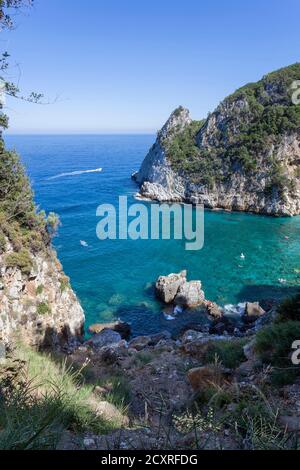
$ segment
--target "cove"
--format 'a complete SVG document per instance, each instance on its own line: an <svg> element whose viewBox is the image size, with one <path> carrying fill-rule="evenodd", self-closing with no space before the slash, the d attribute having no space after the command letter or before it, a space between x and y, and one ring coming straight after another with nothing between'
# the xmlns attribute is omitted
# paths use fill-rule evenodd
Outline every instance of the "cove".
<svg viewBox="0 0 300 470"><path fill-rule="evenodd" d="M96 209L101 203L109 203L117 206L119 196L128 196L128 204L135 203L134 195L138 189L130 176L140 165L149 148L155 139L155 135L89 136L14 136L6 136L7 145L20 153L34 187L36 201L44 210L57 212L60 216L62 224L54 241L59 257L86 312L87 324L112 320L119 317L132 324L134 334L150 334L166 329L180 328L181 323L194 319L184 318L171 322L167 321L161 313L161 307L154 298L151 284L160 275L187 269L189 279L201 279L206 297L222 305L232 303L272 298L282 298L295 292L300 280L300 218L275 218L248 214L205 211L204 246L200 251L185 251L184 240L98 240L96 233L97 220ZM76 175L65 178L48 179L59 174L101 167L103 172ZM86 242L88 246L82 246L80 240ZM245 254L245 259L241 259L241 253Z"/></svg>

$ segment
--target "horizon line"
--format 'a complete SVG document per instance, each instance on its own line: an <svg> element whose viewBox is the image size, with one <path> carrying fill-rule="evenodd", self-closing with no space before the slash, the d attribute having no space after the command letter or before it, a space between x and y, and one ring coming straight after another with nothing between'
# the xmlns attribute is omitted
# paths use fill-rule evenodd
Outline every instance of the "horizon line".
<svg viewBox="0 0 300 470"><path fill-rule="evenodd" d="M122 135L126 136L127 135L156 135L158 131L148 131L142 132L136 131L122 132L118 131L112 132L71 132L73 131L65 132L37 132L31 131L33 132L3 132L2 135L3 137L8 136L26 136L26 135L30 136L37 135L44 136L53 135L57 136L59 135L63 136L66 135L70 135L74 136L79 135L93 136Z"/></svg>

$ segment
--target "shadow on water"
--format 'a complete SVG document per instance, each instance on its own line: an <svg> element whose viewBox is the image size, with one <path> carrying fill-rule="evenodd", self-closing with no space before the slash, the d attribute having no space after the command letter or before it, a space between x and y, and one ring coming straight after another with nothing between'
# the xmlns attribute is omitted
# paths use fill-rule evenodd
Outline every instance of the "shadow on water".
<svg viewBox="0 0 300 470"><path fill-rule="evenodd" d="M174 336L178 335L183 330L190 326L196 329L201 326L210 324L205 309L198 308L184 311L175 316L173 320L169 320L164 316L163 311L167 306L162 305L158 305L156 309L144 302L140 304L130 305L123 305L119 306L115 313L115 319L120 319L131 324L132 328L132 335L135 336L143 334L147 335L156 334L164 331L168 331Z"/></svg>
<svg viewBox="0 0 300 470"><path fill-rule="evenodd" d="M158 333L162 331L168 331L175 337L182 331L188 328L197 329L210 324L206 311L200 308L185 311L179 314L172 320L168 320L163 313L165 306L157 302L156 305L151 302L144 301L138 304L124 304L119 306L115 312L115 319L120 319L131 324L133 336L144 334L150 335ZM300 290L298 286L285 286L267 285L264 284L260 285L245 285L236 296L236 303L248 301L251 302L260 301L261 305L266 309L270 308L274 305L286 298L296 295ZM153 288L149 287L149 297L153 296Z"/></svg>
<svg viewBox="0 0 300 470"><path fill-rule="evenodd" d="M237 295L237 302L251 301L250 302L263 300L266 299L282 300L288 297L294 296L300 292L300 288L296 286L286 286L264 285L245 285L240 291Z"/></svg>

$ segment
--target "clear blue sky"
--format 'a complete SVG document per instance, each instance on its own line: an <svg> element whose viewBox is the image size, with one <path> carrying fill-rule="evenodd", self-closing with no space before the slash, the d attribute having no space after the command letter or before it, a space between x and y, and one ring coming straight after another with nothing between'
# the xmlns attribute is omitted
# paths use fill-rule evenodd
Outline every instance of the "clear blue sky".
<svg viewBox="0 0 300 470"><path fill-rule="evenodd" d="M152 132L160 127L174 108L181 104L189 108L195 120L204 117L215 108L220 100L241 85L258 79L265 73L300 60L300 0L126 0L36 0L35 8L18 17L16 30L2 35L1 47L12 53L12 61L21 65L20 85L24 91L42 91L51 100L59 95L59 101L48 106L36 106L9 100L7 111L10 117L10 132L19 133L59 133ZM18 68L10 72L18 78Z"/></svg>

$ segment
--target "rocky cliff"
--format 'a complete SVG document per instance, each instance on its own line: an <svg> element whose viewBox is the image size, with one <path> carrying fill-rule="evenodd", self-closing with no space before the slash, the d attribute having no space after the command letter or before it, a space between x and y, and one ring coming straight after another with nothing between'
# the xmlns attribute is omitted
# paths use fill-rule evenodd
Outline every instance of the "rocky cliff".
<svg viewBox="0 0 300 470"><path fill-rule="evenodd" d="M7 343L17 339L21 339L36 347L49 347L53 348L62 347L72 348L83 333L84 317L83 311L70 285L54 252L50 250L43 254L41 253L35 256L31 255L32 265L30 272L26 273L20 267L7 265L7 259L9 260L13 253L12 247L9 243L7 251L0 256L0 341Z"/></svg>
<svg viewBox="0 0 300 470"><path fill-rule="evenodd" d="M51 239L59 221L54 213L46 217L45 213L38 211L34 204L30 185L18 156L14 153L6 150L0 137L0 342L9 343L20 337L28 343L38 347L46 346L70 348L82 336L84 321L84 313L73 291L51 246Z"/></svg>
<svg viewBox="0 0 300 470"><path fill-rule="evenodd" d="M287 216L300 214L300 105L292 102L292 84L300 78L300 64L296 64L267 75L257 83L247 85L225 99L207 119L202 121L192 121L188 110L180 107L174 111L160 132L155 143L146 157L139 171L134 176L140 187L141 196L160 201L180 201L203 204L209 208L215 208Z"/></svg>

